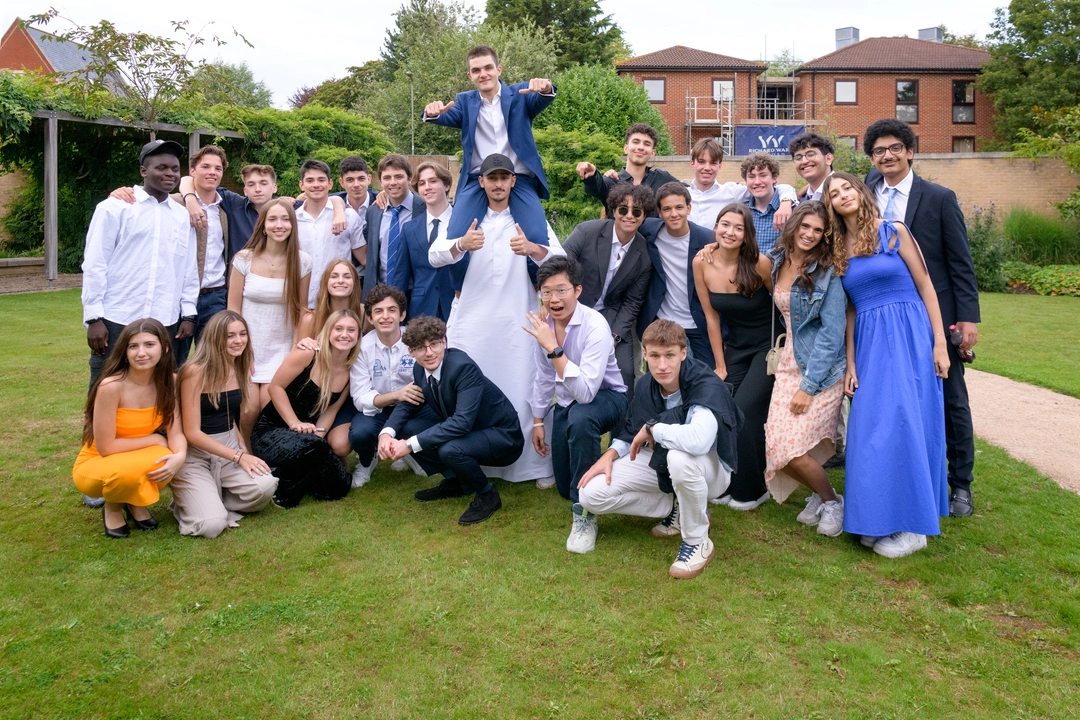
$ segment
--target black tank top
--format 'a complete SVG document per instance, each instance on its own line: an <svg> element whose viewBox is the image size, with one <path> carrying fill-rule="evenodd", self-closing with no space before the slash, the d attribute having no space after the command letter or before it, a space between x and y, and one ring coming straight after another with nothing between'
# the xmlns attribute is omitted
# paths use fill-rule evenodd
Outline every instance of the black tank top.
<svg viewBox="0 0 1080 720"><path fill-rule="evenodd" d="M211 402L211 394L205 393L200 395L201 421L200 428L203 433L212 434L226 432L239 423L241 407L241 389L233 389L217 395L218 407L214 408Z"/></svg>

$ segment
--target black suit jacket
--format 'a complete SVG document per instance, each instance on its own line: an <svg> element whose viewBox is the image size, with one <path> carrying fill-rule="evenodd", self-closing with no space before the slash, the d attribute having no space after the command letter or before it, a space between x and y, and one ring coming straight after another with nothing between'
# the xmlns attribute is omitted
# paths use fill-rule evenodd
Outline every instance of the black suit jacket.
<svg viewBox="0 0 1080 720"><path fill-rule="evenodd" d="M426 406L434 412L441 421L416 435L420 446L424 450L435 448L451 440L463 437L471 432L484 429L502 429L509 433L520 430L519 418L514 407L499 388L483 375L476 363L462 350L448 348L445 352L440 374L438 403L434 396L424 368L418 363L414 364L414 383L423 390L425 403L419 406L404 402L397 403L385 427L392 428L399 437L406 422Z"/></svg>
<svg viewBox="0 0 1080 720"><path fill-rule="evenodd" d="M379 281L380 257L380 229L384 211L375 205L371 205L367 211L366 218L365 237L367 245L367 260L363 276L363 298L365 302L370 291ZM412 218L423 216L426 212L426 205L419 195L412 193Z"/></svg>
<svg viewBox="0 0 1080 720"><path fill-rule="evenodd" d="M953 191L914 175L905 215L905 221L922 252L937 295L945 328L957 322L980 322L980 315L977 282L963 215ZM874 191L885 180L875 168L866 177L866 184Z"/></svg>
<svg viewBox="0 0 1080 720"><path fill-rule="evenodd" d="M622 182L634 183L633 177L628 173L625 168L620 171L618 180L614 180L603 175L599 169L591 176L582 181L586 193L600 200L606 208L608 195L617 183ZM641 183L656 192L662 186L670 182L681 182L667 171L647 165L646 171ZM657 211L655 210L650 217L658 217Z"/></svg>
<svg viewBox="0 0 1080 720"><path fill-rule="evenodd" d="M645 238L639 232L631 243L603 298L604 307L601 313L608 322L613 332L624 340L628 340L646 297L653 272ZM582 274L582 292L578 301L592 308L598 303L610 265L614 220L589 220L577 225L563 246L565 254L580 263Z"/></svg>
<svg viewBox="0 0 1080 720"><path fill-rule="evenodd" d="M665 223L657 219L647 218L639 230L647 241L647 248L653 267L653 271L647 296L645 303L638 317L637 328L639 337L656 318L667 292L666 279L657 243L657 238ZM690 240L686 265L687 285L690 313L695 322L697 329L704 333L707 327L705 315L696 290L692 262L699 251L715 239L712 231L690 222Z"/></svg>

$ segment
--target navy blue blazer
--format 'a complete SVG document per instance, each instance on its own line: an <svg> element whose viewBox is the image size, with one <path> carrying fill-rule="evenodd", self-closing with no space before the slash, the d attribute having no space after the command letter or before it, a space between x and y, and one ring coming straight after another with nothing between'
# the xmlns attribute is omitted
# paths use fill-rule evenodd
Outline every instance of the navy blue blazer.
<svg viewBox="0 0 1080 720"><path fill-rule="evenodd" d="M367 209L366 218L365 237L367 245L367 260L363 275L363 298L365 302L370 291L379 281L380 253L380 230L384 210L373 204ZM413 193L412 218L423 216L426 212L426 205L419 195ZM391 278L387 278L388 283Z"/></svg>
<svg viewBox="0 0 1080 720"><path fill-rule="evenodd" d="M367 191L368 197L368 202L369 206L374 203L374 201L377 195L377 191L369 187ZM347 203L347 192L343 191L330 193L330 196L335 196L340 198Z"/></svg>
<svg viewBox="0 0 1080 720"><path fill-rule="evenodd" d="M395 267L393 275L387 282L406 293L408 300L408 317L433 316L447 322L455 293L449 267L433 268L428 260L429 236L427 229L427 211L415 216L403 226L401 240L406 243Z"/></svg>
<svg viewBox="0 0 1080 720"><path fill-rule="evenodd" d="M638 230L646 239L648 253L652 263L653 271L648 292L637 321L638 337L654 321L666 295L666 278L657 243L658 232L664 227L663 221L655 218L647 218ZM713 232L708 229L690 222L690 241L686 264L687 286L689 298L690 313L700 331L704 333L707 327L705 315L695 287L692 262L697 253L708 244L715 241Z"/></svg>
<svg viewBox="0 0 1080 720"><path fill-rule="evenodd" d="M914 175L904 220L922 252L937 295L945 328L957 322L980 322L980 313L977 282L963 215L953 191ZM885 180L875 168L866 177L866 183L876 194L876 186Z"/></svg>
<svg viewBox="0 0 1080 720"><path fill-rule="evenodd" d="M537 177L540 187L539 194L542 199L548 199L551 194L532 132L532 120L555 100L554 96L545 96L535 93L521 94L518 90L529 87L526 82L508 86L501 83L501 103L510 146L524 165ZM458 128L462 131L462 164L458 187L463 188L467 183L475 145L475 133L481 100L479 91L475 89L457 94L454 105L439 117L425 120L422 111L420 119L439 125Z"/></svg>
<svg viewBox="0 0 1080 720"><path fill-rule="evenodd" d="M385 427L392 428L399 437L406 423L424 408L430 408L439 419L438 423L416 434L422 450L429 450L478 430L491 429L505 430L507 434L520 433L519 418L514 407L500 389L483 375L478 365L461 349L447 348L441 368L437 403L427 378L425 369L418 363L414 364L414 383L423 390L425 402L420 406L404 402L397 403Z"/></svg>

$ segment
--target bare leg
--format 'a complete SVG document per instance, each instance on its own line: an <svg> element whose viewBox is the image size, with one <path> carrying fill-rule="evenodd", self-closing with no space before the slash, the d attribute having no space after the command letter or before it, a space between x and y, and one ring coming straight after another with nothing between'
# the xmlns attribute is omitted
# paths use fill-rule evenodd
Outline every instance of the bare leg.
<svg viewBox="0 0 1080 720"><path fill-rule="evenodd" d="M826 473L820 464L808 454L792 459L784 469L787 474L816 493L825 502L837 500L837 495L829 482Z"/></svg>
<svg viewBox="0 0 1080 720"><path fill-rule="evenodd" d="M130 504L126 504L128 509L134 519L140 521L145 521L151 519L151 515L146 507L138 506Z"/></svg>
<svg viewBox="0 0 1080 720"><path fill-rule="evenodd" d="M343 424L331 430L327 435L327 440L333 451L341 460L344 465L348 467L347 459L352 449L349 442L348 436L350 424Z"/></svg>
<svg viewBox="0 0 1080 720"><path fill-rule="evenodd" d="M105 522L107 526L113 529L118 529L126 526L126 519L123 513L124 503L105 502L104 507L104 512Z"/></svg>

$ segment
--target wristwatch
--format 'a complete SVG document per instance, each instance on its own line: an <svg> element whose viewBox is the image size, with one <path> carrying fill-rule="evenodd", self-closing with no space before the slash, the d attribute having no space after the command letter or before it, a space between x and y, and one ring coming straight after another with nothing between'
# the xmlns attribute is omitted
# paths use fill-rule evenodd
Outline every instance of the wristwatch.
<svg viewBox="0 0 1080 720"><path fill-rule="evenodd" d="M552 351L547 354L548 359L555 359L564 356L564 349L560 346L556 346Z"/></svg>
<svg viewBox="0 0 1080 720"><path fill-rule="evenodd" d="M647 421L645 425L646 432L650 438L653 437L653 427L658 424L658 420L654 418Z"/></svg>
<svg viewBox="0 0 1080 720"><path fill-rule="evenodd" d="M612 335L613 340L616 345L622 342L623 342L623 338L619 335L613 332Z"/></svg>
<svg viewBox="0 0 1080 720"><path fill-rule="evenodd" d="M189 322L196 323L198 318L198 315L191 315L189 316L182 316L179 321L181 323L185 322Z"/></svg>
<svg viewBox="0 0 1080 720"><path fill-rule="evenodd" d="M88 326L98 322L103 322L105 318L103 317L95 317L97 318L93 318L86 321L86 325Z"/></svg>

